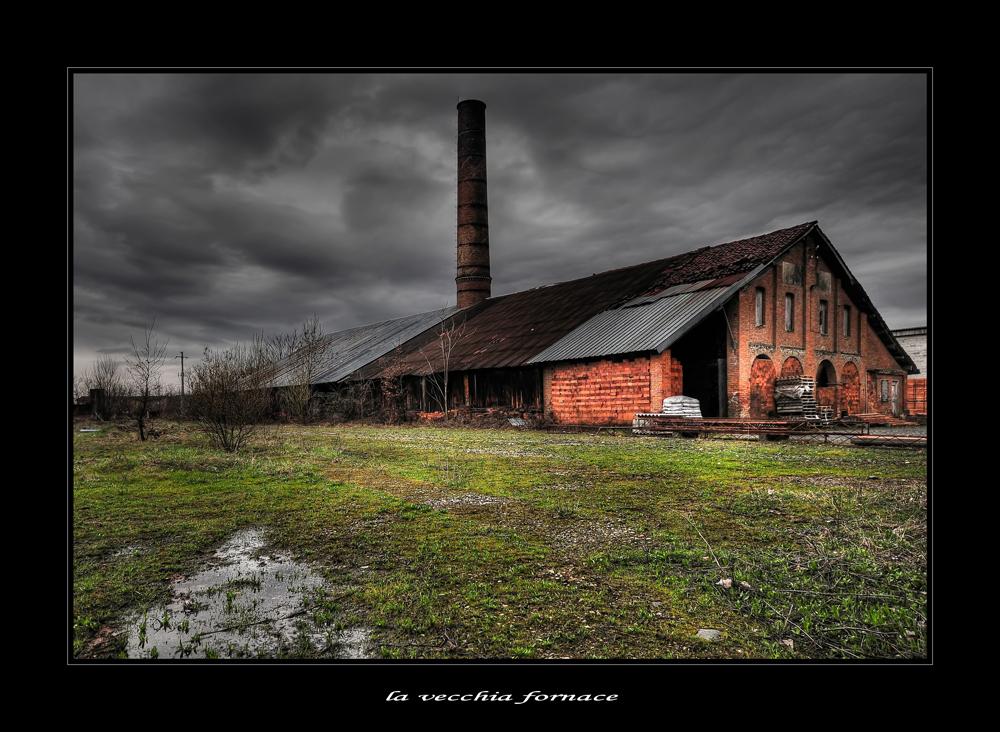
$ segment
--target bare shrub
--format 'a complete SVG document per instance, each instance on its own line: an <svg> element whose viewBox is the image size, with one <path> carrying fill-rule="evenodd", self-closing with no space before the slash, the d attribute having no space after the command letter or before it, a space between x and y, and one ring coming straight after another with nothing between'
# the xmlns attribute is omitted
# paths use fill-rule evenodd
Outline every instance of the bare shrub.
<svg viewBox="0 0 1000 732"><path fill-rule="evenodd" d="M271 408L271 395L268 382L267 367L269 363L260 338L250 345L238 344L230 349L216 351L206 348L202 361L194 368L188 407L214 447L233 453L238 452L259 432Z"/></svg>
<svg viewBox="0 0 1000 732"><path fill-rule="evenodd" d="M399 424L404 420L406 411L405 397L406 393L403 377L406 372L401 345L397 347L392 355L383 357L379 364L383 366L379 381L380 392L379 415L382 421L388 424Z"/></svg>
<svg viewBox="0 0 1000 732"><path fill-rule="evenodd" d="M366 419L375 415L378 410L375 392L371 381L359 381L339 385L336 390L318 393L315 397L315 402L318 406L317 416L332 421L357 421Z"/></svg>
<svg viewBox="0 0 1000 732"><path fill-rule="evenodd" d="M118 361L109 354L102 354L88 369L83 378L83 386L91 397L93 408L93 416L102 420L112 420L117 418L123 411L126 405L126 391L125 380Z"/></svg>
<svg viewBox="0 0 1000 732"><path fill-rule="evenodd" d="M126 357L126 384L130 394L127 404L127 413L136 424L141 442L147 439L146 427L155 403L158 410L162 395L161 374L167 341L161 342L153 336L153 325L144 328L144 337L138 342L130 335L131 354Z"/></svg>
<svg viewBox="0 0 1000 732"><path fill-rule="evenodd" d="M323 415L326 400L316 393L314 381L321 371L326 361L329 349L330 339L326 334L318 316L314 315L302 323L301 332L296 330L289 334L276 335L262 341L268 358L276 367L275 376L282 382L276 393L278 409L288 418L303 422L313 421Z"/></svg>
<svg viewBox="0 0 1000 732"><path fill-rule="evenodd" d="M437 332L437 342L419 349L430 371L427 380L432 396L438 403L444 415L444 420L449 421L448 409L449 385L453 351L463 339L474 334L475 330L467 331L465 318L459 323L456 315L441 322Z"/></svg>

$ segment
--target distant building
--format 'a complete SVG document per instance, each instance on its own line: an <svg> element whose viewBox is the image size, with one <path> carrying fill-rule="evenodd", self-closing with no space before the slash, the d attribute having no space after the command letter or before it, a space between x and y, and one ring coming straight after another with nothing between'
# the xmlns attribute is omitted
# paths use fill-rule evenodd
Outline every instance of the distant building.
<svg viewBox="0 0 1000 732"><path fill-rule="evenodd" d="M928 328L925 326L892 330L893 336L911 358L918 370L918 372L910 378L927 378Z"/></svg>
<svg viewBox="0 0 1000 732"><path fill-rule="evenodd" d="M908 380L907 393L907 402L910 413L916 416L926 416L928 412L928 399L927 390L929 382L928 363L928 327L918 327L892 330L893 335L911 358L919 370L917 374L912 376Z"/></svg>

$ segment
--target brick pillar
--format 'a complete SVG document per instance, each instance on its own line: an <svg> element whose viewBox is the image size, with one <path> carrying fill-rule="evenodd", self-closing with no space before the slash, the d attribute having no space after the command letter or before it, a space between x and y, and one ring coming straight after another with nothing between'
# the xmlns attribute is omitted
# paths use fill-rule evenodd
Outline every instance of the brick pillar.
<svg viewBox="0 0 1000 732"><path fill-rule="evenodd" d="M553 411L552 384L554 371L554 367L550 366L544 366L542 372L542 397L543 415L545 419L556 421Z"/></svg>
<svg viewBox="0 0 1000 732"><path fill-rule="evenodd" d="M650 358L650 403L647 412L659 412L662 408L662 401L668 395L669 385L669 365L670 361L669 350L661 354L653 354Z"/></svg>

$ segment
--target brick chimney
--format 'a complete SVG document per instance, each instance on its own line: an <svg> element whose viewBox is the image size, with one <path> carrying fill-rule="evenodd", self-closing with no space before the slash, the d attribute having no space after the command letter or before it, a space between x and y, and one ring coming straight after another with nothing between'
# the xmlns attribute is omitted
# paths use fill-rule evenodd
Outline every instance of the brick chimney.
<svg viewBox="0 0 1000 732"><path fill-rule="evenodd" d="M469 99L458 103L457 180L457 306L463 309L491 297L491 286L488 225L485 105L482 101Z"/></svg>

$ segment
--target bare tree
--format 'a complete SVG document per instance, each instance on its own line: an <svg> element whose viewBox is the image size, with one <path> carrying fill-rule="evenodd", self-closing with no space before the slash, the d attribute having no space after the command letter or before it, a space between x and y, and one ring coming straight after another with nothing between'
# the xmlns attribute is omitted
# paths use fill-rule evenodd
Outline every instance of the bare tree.
<svg viewBox="0 0 1000 732"><path fill-rule="evenodd" d="M86 381L84 376L79 376L74 374L72 378L72 398L74 404L75 404L84 397L87 396L88 392L86 385Z"/></svg>
<svg viewBox="0 0 1000 732"><path fill-rule="evenodd" d="M215 447L233 453L240 451L260 430L271 408L269 350L264 337L256 337L251 345L238 345L222 351L216 351L206 348L203 359L192 371L189 410Z"/></svg>
<svg viewBox="0 0 1000 732"><path fill-rule="evenodd" d="M302 324L301 334L293 331L292 337L283 337L271 338L276 349L288 349L291 369L289 373L288 382L280 392L279 399L282 410L294 418L306 421L312 416L314 381L325 362L328 349L329 339L326 335L319 317L315 314Z"/></svg>
<svg viewBox="0 0 1000 732"><path fill-rule="evenodd" d="M109 354L102 354L88 369L83 378L85 388L91 397L92 401L93 415L101 420L114 419L121 413L125 406L126 383L120 368L120 363Z"/></svg>
<svg viewBox="0 0 1000 732"><path fill-rule="evenodd" d="M420 353L424 358L431 372L427 379L427 383L431 385L432 396L440 404L446 421L448 420L448 401L450 372L452 368L452 355L454 350L463 339L472 335L475 331L466 332L466 322L464 318L459 324L454 316L442 321L437 332L437 342L420 349Z"/></svg>
<svg viewBox="0 0 1000 732"><path fill-rule="evenodd" d="M159 397L162 391L161 376L168 341L161 342L154 337L153 327L155 323L155 317L153 323L144 329L144 337L138 342L130 336L131 353L126 358L126 380L130 394L128 413L137 425L141 441L147 440L146 428L154 398Z"/></svg>

